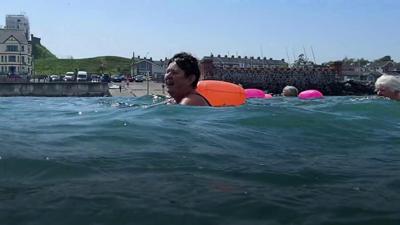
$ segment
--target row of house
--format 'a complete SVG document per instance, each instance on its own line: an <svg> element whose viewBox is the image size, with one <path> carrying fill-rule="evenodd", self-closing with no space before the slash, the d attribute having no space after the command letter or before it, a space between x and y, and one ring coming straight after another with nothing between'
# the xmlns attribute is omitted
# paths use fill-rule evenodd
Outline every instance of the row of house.
<svg viewBox="0 0 400 225"><path fill-rule="evenodd" d="M206 56L202 59L203 61L208 60L212 60L215 66L219 67L228 68L286 68L288 67L288 63L286 63L284 59L279 60L275 60L271 58L267 59L266 57L260 58L262 57L258 57L256 58L251 56L251 57L244 56L244 57L239 56L235 57L234 55L230 56L230 57L226 55L222 57L221 55L214 56L212 53L210 56Z"/></svg>
<svg viewBox="0 0 400 225"><path fill-rule="evenodd" d="M242 64L232 64L233 58L219 57L204 57L201 62L202 79L213 80L222 80L242 85L245 88L259 88L274 93L278 93L287 85L293 85L302 90L312 88L316 88L321 90L325 90L325 87L338 81L338 72L336 68L332 67L316 67L312 68L308 67L288 67L288 64L283 61L285 60L261 59L247 58L247 63L242 63L241 60L236 59L235 61Z"/></svg>
<svg viewBox="0 0 400 225"><path fill-rule="evenodd" d="M255 69L260 68L268 69L281 68L288 68L288 64L286 63L284 59L280 60L275 60L271 58L267 59L266 57L260 58L262 57L248 57L234 56L228 57L227 55L223 56L216 56L212 55L203 57L200 61L203 62L211 60L216 67L227 68L240 68L247 69L251 68ZM154 60L146 57L142 58L140 56L136 57L133 53L133 64L132 71L133 75L152 75L153 80L160 81L164 80L164 76L167 66L168 58L158 60Z"/></svg>
<svg viewBox="0 0 400 225"><path fill-rule="evenodd" d="M336 82L340 79L338 65L332 66L323 66L315 65L311 66L307 64L294 67L289 67L289 65L284 59L278 60L270 58L260 57L222 56L218 55L216 56L212 55L204 57L200 60L200 67L202 76L201 79L220 80L240 84L244 87L255 87L268 90L274 93L278 93L285 85L294 85L301 89L305 89L309 87L319 88L321 89L328 85ZM152 75L154 81L163 81L168 59L160 60L154 60L150 58L133 57L133 75Z"/></svg>
<svg viewBox="0 0 400 225"><path fill-rule="evenodd" d="M30 38L30 33L29 22L28 18L24 15L6 15L6 24L4 28L0 29L0 76L8 76L21 75L23 76L32 75L33 70L32 51L32 46Z"/></svg>
<svg viewBox="0 0 400 225"><path fill-rule="evenodd" d="M366 63L362 65L358 62L343 63L341 70L341 74L344 81L352 80L357 81L364 83L370 83L374 82L380 76L385 73L385 74L400 75L400 63L397 63L390 59L388 60L379 60L371 62Z"/></svg>

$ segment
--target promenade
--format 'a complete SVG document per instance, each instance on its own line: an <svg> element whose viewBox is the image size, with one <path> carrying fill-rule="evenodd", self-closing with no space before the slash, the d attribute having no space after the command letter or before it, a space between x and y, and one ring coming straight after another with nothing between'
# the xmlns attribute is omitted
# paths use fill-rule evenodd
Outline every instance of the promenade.
<svg viewBox="0 0 400 225"><path fill-rule="evenodd" d="M111 96L116 97L127 97L129 96L134 97L138 97L143 96L147 94L147 83L146 81L142 82L129 82L129 86L127 82L124 81L120 83L115 83L113 82L109 83L109 87L111 87L109 90ZM149 94L152 95L164 95L166 94L165 89L163 92L162 85L163 83L151 81L149 81ZM121 86L121 91L119 87L119 86ZM115 88L112 87L117 87Z"/></svg>

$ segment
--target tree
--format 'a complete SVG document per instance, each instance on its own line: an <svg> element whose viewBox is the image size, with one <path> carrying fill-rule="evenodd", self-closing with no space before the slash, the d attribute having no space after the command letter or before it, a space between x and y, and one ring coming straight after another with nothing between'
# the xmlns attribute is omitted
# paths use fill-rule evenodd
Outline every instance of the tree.
<svg viewBox="0 0 400 225"><path fill-rule="evenodd" d="M312 66L314 63L312 61L308 61L308 60L305 56L304 54L301 54L299 55L297 60L295 60L294 65L296 67L303 67Z"/></svg>
<svg viewBox="0 0 400 225"><path fill-rule="evenodd" d="M385 56L379 59L375 60L375 62L393 62L393 59L392 61L391 56Z"/></svg>

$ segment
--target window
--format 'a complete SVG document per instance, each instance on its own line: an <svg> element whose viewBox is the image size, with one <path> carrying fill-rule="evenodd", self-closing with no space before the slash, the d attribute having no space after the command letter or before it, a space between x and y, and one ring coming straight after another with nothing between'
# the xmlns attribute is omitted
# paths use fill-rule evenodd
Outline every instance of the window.
<svg viewBox="0 0 400 225"><path fill-rule="evenodd" d="M26 46L22 45L21 47L21 51L25 51L25 48L24 47Z"/></svg>
<svg viewBox="0 0 400 225"><path fill-rule="evenodd" d="M22 63L25 64L25 57L24 56L20 56L22 57Z"/></svg>
<svg viewBox="0 0 400 225"><path fill-rule="evenodd" d="M4 56L1 56L1 62L5 61L4 60Z"/></svg>
<svg viewBox="0 0 400 225"><path fill-rule="evenodd" d="M7 46L7 50L5 51L10 52L17 52L18 50L18 46L16 45L7 45L6 48Z"/></svg>
<svg viewBox="0 0 400 225"><path fill-rule="evenodd" d="M16 62L16 56L8 56L8 61L11 62Z"/></svg>

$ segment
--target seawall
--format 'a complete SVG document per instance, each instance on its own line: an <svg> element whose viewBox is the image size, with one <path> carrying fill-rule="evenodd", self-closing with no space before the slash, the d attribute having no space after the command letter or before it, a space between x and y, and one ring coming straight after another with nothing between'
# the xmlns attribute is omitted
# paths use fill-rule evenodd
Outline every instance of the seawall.
<svg viewBox="0 0 400 225"><path fill-rule="evenodd" d="M110 96L109 90L108 83L44 83L24 83L0 83L0 96L4 97L19 96L32 96L55 97L95 97Z"/></svg>

